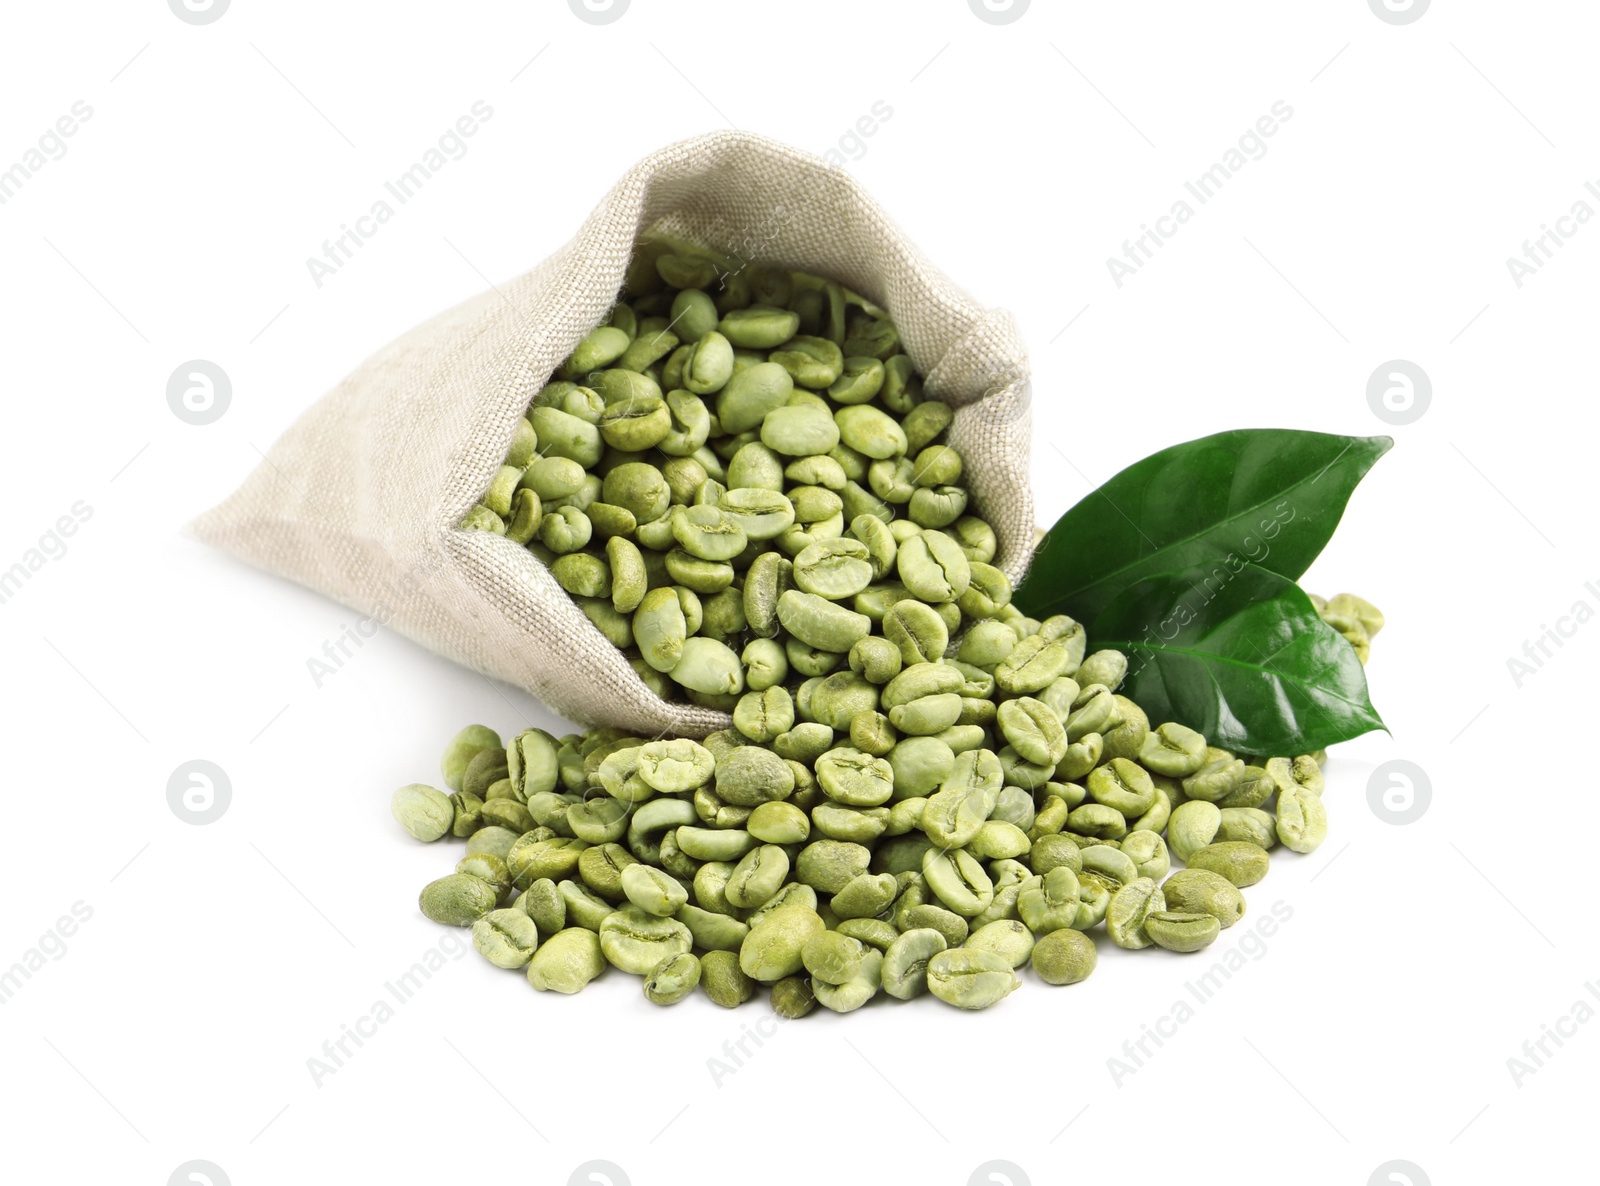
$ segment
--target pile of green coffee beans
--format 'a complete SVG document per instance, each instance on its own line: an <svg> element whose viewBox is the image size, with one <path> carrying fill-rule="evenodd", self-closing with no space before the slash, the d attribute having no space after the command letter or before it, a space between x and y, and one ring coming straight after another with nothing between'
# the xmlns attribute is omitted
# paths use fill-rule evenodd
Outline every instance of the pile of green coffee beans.
<svg viewBox="0 0 1600 1186"><path fill-rule="evenodd" d="M731 712L733 726L696 741L597 729L560 738L529 728L507 742L485 725L463 729L443 754L444 791L416 784L395 792L393 814L416 839L465 838L467 856L419 897L428 919L473 929L476 949L541 990L575 993L610 965L643 977L648 1000L671 1005L701 986L716 1004L738 1006L764 984L779 1014L855 1010L879 994L983 1009L1010 994L1025 963L1047 984L1076 984L1094 970L1098 927L1119 947L1199 951L1245 912L1240 890L1262 880L1275 847L1310 853L1326 836L1321 754L1255 760L1223 751L1177 722L1157 726L1118 690L1128 665L1117 651L1089 652L1084 627L1064 615L1035 621L1013 606L991 527L968 511L961 456L944 441L952 411L927 399L884 313L831 280L767 267L728 273L694 253L655 252L630 274L628 295L534 400L505 464L463 526L498 532L530 548L655 692ZM1317 607L1364 654L1383 617L1368 603L1344 594Z"/></svg>
<svg viewBox="0 0 1600 1186"><path fill-rule="evenodd" d="M1310 853L1327 835L1320 753L1254 762L1211 746L1194 731L1169 722L1152 731L1138 706L1113 692L1126 670L1122 656L1106 650L1077 659L1081 629L1061 618L1025 624L1020 641L1046 639L1021 667L1001 661L988 672L995 722L893 738L893 726L856 727L858 718L877 713L817 684L785 710L776 734L769 709L736 713L736 727L696 740L637 738L606 728L561 737L528 728L506 744L487 726L469 726L446 747L441 766L450 794L421 784L398 790L393 814L416 839L466 838L466 857L419 895L422 914L441 924L473 927L475 948L499 968L522 969L535 989L573 993L611 966L643 977L645 997L656 1004L676 1004L699 986L719 1006L739 1006L764 985L781 1016L801 1017L817 1004L848 1013L880 994L904 1000L926 993L963 1009L987 1008L1013 991L1024 963L1046 984L1076 984L1095 969L1097 927L1121 948L1197 952L1244 915L1242 890L1265 877L1274 847ZM964 662L918 660L880 690L884 697L908 673ZM1353 598L1369 638L1383 622L1372 606ZM1071 673L1052 674L1062 653Z"/></svg>
<svg viewBox="0 0 1600 1186"><path fill-rule="evenodd" d="M1097 962L1092 930L1125 947L1191 952L1209 945L1246 905L1240 891L1265 877L1271 849L1314 850L1327 834L1319 754L1254 763L1209 746L1193 731L1171 723L1152 730L1137 707L1112 690L1123 660L1112 651L1074 662L1059 619L1026 638L1047 637L1052 657L1069 651L1078 676L1055 674L1036 694L1002 691L991 749L990 726L972 726L977 745L947 731L854 745L821 687L810 696L827 719L803 719L777 733L740 713L742 725L703 740L634 738L608 728L557 738L535 728L504 742L487 726L465 728L448 746L441 766L451 794L420 784L395 794L393 813L416 839L466 838L457 871L424 887L419 904L426 917L447 925L472 926L475 946L492 964L525 968L532 986L575 993L610 965L643 977L645 996L671 1005L702 984L708 996L725 1007L747 1001L760 984L770 986L773 1006L786 1016L801 1016L816 1003L846 1013L882 992L901 1000L928 993L964 1009L988 1007L1018 986L1014 970L1029 963L1045 983L1076 983ZM1017 670L997 665L997 680L1018 687Z"/></svg>
<svg viewBox="0 0 1600 1186"><path fill-rule="evenodd" d="M1007 607L1010 587L992 564L997 546L993 528L968 510L961 455L943 441L953 415L947 404L926 399L895 329L879 309L837 284L805 273L757 267L720 277L711 260L665 253L631 285L654 289L618 303L608 322L581 341L554 381L536 395L503 466L463 526L498 532L529 547L657 694L732 712L741 697L851 667L857 689L882 687L906 662L941 659L950 641L979 620L1021 618ZM935 700L899 714L921 718L909 732L929 734L959 722L959 680ZM1006 632L973 636L960 658L974 665L997 662ZM745 709L761 713L784 702L775 695ZM917 611L894 618L889 607L909 600Z"/></svg>

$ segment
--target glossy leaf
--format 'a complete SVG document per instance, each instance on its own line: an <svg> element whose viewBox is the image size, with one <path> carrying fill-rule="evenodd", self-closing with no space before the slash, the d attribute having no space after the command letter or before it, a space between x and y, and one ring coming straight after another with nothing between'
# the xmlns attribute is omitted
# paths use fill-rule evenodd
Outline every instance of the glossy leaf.
<svg viewBox="0 0 1600 1186"><path fill-rule="evenodd" d="M1252 564L1293 579L1300 576L1327 543L1356 484L1393 443L1389 437L1350 437L1294 430L1233 430L1174 446L1127 467L1064 514L1039 545L1032 567L1013 599L1025 613L1038 618L1062 612L1089 623L1124 590L1145 577L1215 560Z"/></svg>
<svg viewBox="0 0 1600 1186"><path fill-rule="evenodd" d="M1291 579L1255 566L1217 563L1147 577L1115 599L1089 627L1093 647L1119 650L1129 658L1129 672L1120 691L1146 711L1154 725L1171 719L1202 732L1212 744L1244 754L1272 756L1307 753L1385 726L1370 702L1363 668L1349 642L1320 619L1306 594Z"/></svg>

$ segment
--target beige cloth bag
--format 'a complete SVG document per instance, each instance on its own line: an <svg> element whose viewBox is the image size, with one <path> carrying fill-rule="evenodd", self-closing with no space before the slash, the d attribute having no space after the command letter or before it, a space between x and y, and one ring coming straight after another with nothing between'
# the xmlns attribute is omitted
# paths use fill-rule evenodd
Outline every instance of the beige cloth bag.
<svg viewBox="0 0 1600 1186"><path fill-rule="evenodd" d="M456 527L501 465L517 421L575 344L609 314L640 236L665 235L692 241L742 260L776 263L829 276L888 309L930 395L957 408L949 439L963 454L975 509L995 527L999 541L998 565L1018 579L1032 554L1034 519L1028 476L1030 418L1027 358L1010 315L985 309L933 268L848 173L779 143L741 132L719 132L669 146L646 157L614 186L570 242L532 271L415 327L372 357L300 417L235 493L191 525L196 536L255 565L313 588L454 660L521 687L576 723L616 725L647 736L667 732L697 736L729 724L725 713L660 701L530 552L503 537Z"/></svg>

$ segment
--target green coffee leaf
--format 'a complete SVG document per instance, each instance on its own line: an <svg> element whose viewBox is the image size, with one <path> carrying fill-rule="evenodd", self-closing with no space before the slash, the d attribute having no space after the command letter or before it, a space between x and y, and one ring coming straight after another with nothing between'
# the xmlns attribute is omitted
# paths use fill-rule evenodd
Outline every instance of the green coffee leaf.
<svg viewBox="0 0 1600 1186"><path fill-rule="evenodd" d="M1289 578L1248 563L1233 567L1221 561L1146 577L1119 594L1094 621L1088 632L1096 647L1119 650L1129 658L1129 671L1120 691L1144 709L1153 724L1172 719L1204 734L1213 745L1251 755L1287 755L1307 753L1385 726L1369 699L1363 668L1349 642L1320 619L1306 594Z"/></svg>
<svg viewBox="0 0 1600 1186"><path fill-rule="evenodd" d="M1253 565L1297 579L1327 543L1356 484L1393 444L1391 437L1354 437L1281 429L1223 432L1162 450L1120 472L1062 516L1041 543L1031 569L1013 600L1033 618L1064 612L1085 623L1093 621L1119 594L1145 577L1215 560Z"/></svg>

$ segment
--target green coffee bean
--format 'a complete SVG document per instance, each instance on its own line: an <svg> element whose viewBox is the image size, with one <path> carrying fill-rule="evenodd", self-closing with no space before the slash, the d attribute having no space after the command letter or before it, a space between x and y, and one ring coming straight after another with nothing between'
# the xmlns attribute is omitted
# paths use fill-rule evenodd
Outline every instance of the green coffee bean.
<svg viewBox="0 0 1600 1186"><path fill-rule="evenodd" d="M1034 935L1024 923L1015 919L999 919L987 923L971 932L964 945L966 949L991 952L1007 960L1013 969L1020 967L1029 960L1035 945Z"/></svg>
<svg viewBox="0 0 1600 1186"><path fill-rule="evenodd" d="M755 907L769 899L782 885L790 870L790 859L784 849L774 844L766 844L753 848L740 859L729 879L726 895L730 904L737 907Z"/></svg>
<svg viewBox="0 0 1600 1186"><path fill-rule="evenodd" d="M1259 883L1268 873L1269 857L1265 850L1248 841L1222 841L1209 844L1193 852L1186 862L1190 869L1208 870L1224 877L1236 887L1243 888Z"/></svg>
<svg viewBox="0 0 1600 1186"><path fill-rule="evenodd" d="M707 395L721 390L730 383L734 373L734 358L732 345L724 335L715 331L708 331L692 344L682 358L680 376L683 387L695 395Z"/></svg>
<svg viewBox="0 0 1600 1186"><path fill-rule="evenodd" d="M1201 912L1175 911L1161 911L1150 914L1145 920L1146 936L1155 944L1171 951L1186 953L1197 951L1207 946L1215 940L1223 924L1212 914Z"/></svg>
<svg viewBox="0 0 1600 1186"><path fill-rule="evenodd" d="M532 987L541 991L552 991L568 994L576 993L603 972L606 964L598 935L593 931L577 927L572 927L555 933L537 949L527 967L527 979Z"/></svg>
<svg viewBox="0 0 1600 1186"><path fill-rule="evenodd" d="M777 908L755 924L741 946L739 957L740 968L754 980L770 983L796 973L803 966L802 953L808 939L826 932L826 926L817 912L802 905L794 905Z"/></svg>
<svg viewBox="0 0 1600 1186"><path fill-rule="evenodd" d="M1080 883L1078 875L1069 867L1062 865L1053 868L1042 876L1034 875L1020 886L1017 898L1017 911L1023 922L1036 934L1044 934L1061 928L1074 926L1079 916L1080 898Z"/></svg>
<svg viewBox="0 0 1600 1186"><path fill-rule="evenodd" d="M461 927L469 926L496 907L499 895L489 883L471 874L453 873L428 884L419 895L419 907L422 913L432 921L445 925Z"/></svg>
<svg viewBox="0 0 1600 1186"><path fill-rule="evenodd" d="M474 831L467 841L466 852L468 856L484 853L491 854L505 860L513 846L519 838L519 834L501 826L489 825Z"/></svg>
<svg viewBox="0 0 1600 1186"><path fill-rule="evenodd" d="M511 876L503 860L491 854L474 854L461 859L455 867L455 873L470 874L489 883L499 897L503 898L512 888Z"/></svg>
<svg viewBox="0 0 1600 1186"><path fill-rule="evenodd" d="M1201 735L1181 725L1168 722L1150 733L1140 751L1139 760L1145 767L1153 772L1175 778L1184 778L1197 772L1204 762L1205 740Z"/></svg>
<svg viewBox="0 0 1600 1186"><path fill-rule="evenodd" d="M909 1000L928 992L927 973L928 962L937 954L947 949L949 945L943 935L931 928L913 928L899 935L884 952L881 972L883 989L889 995L901 1000Z"/></svg>
<svg viewBox="0 0 1600 1186"><path fill-rule="evenodd" d="M926 974L928 988L933 995L948 1004L969 1010L986 1008L996 1004L1020 985L1008 959L991 951L956 948L936 953L928 960Z"/></svg>
<svg viewBox="0 0 1600 1186"><path fill-rule="evenodd" d="M841 919L835 929L841 934L859 939L864 943L880 951L886 951L899 934L893 924L883 919L871 918L857 918L853 919Z"/></svg>
<svg viewBox="0 0 1600 1186"><path fill-rule="evenodd" d="M1186 863L1193 853L1213 842L1221 823L1221 810L1213 803L1202 800L1192 800L1179 805L1174 811L1169 824L1168 834L1173 854Z"/></svg>
<svg viewBox="0 0 1600 1186"><path fill-rule="evenodd" d="M825 839L813 841L800 851L795 864L796 881L821 893L835 894L841 891L857 876L866 871L871 859L871 850L858 843Z"/></svg>
<svg viewBox="0 0 1600 1186"><path fill-rule="evenodd" d="M1165 878L1170 870L1170 858L1167 845L1160 834L1154 831L1136 831L1131 833L1122 841L1121 850L1134 864L1139 876L1151 878L1159 883ZM1039 846L1035 843L1035 852Z"/></svg>
<svg viewBox="0 0 1600 1186"><path fill-rule="evenodd" d="M1139 877L1122 886L1112 897L1105 917L1107 932L1117 946L1129 949L1139 949L1149 946L1153 939L1146 933L1146 922L1151 914L1165 910L1166 904L1161 888L1153 878Z"/></svg>
<svg viewBox="0 0 1600 1186"><path fill-rule="evenodd" d="M955 602L968 591L971 579L970 563L952 539L941 531L924 531L902 543L897 554L897 573L912 596L929 603ZM1029 690L1007 688L1008 692Z"/></svg>
<svg viewBox="0 0 1600 1186"><path fill-rule="evenodd" d="M870 632L872 622L866 616L843 608L816 594L793 589L783 593L777 602L777 615L785 630L807 645L835 653L846 653L858 641Z"/></svg>
<svg viewBox="0 0 1600 1186"><path fill-rule="evenodd" d="M1287 790L1280 790L1277 804L1276 829L1278 837L1285 846L1296 852L1307 853L1314 851L1326 838L1327 830L1326 810L1320 796L1298 786Z"/></svg>
<svg viewBox="0 0 1600 1186"><path fill-rule="evenodd" d="M1169 909L1180 912L1209 914L1215 917L1224 928L1233 925L1245 912L1245 901L1237 888L1221 875L1206 869L1186 869L1171 875L1161 888Z"/></svg>
<svg viewBox="0 0 1600 1186"><path fill-rule="evenodd" d="M1044 983L1058 986L1078 983L1085 979L1094 971L1097 961L1097 953L1093 940L1080 931L1072 929L1060 929L1038 938L1032 953L1031 967Z"/></svg>
<svg viewBox="0 0 1600 1186"><path fill-rule="evenodd" d="M663 871L642 863L634 863L622 869L620 881L623 892L631 904L653 915L664 917L674 916L687 900L687 892L680 882Z"/></svg>
<svg viewBox="0 0 1600 1186"><path fill-rule="evenodd" d="M994 896L993 882L979 860L963 848L950 851L931 850L924 858L922 871L930 887L942 903L954 912L968 918L979 914L992 903Z"/></svg>
<svg viewBox="0 0 1600 1186"><path fill-rule="evenodd" d="M664 960L691 951L692 937L687 927L674 919L661 917L630 905L611 913L600 926L599 941L605 958L621 970L637 975L647 975Z"/></svg>
<svg viewBox="0 0 1600 1186"><path fill-rule="evenodd" d="M1214 838L1221 841L1246 841L1262 849L1271 850L1278 842L1276 823L1271 813L1255 808L1230 808L1221 808L1219 825Z"/></svg>
<svg viewBox="0 0 1600 1186"><path fill-rule="evenodd" d="M1244 762L1228 757L1219 757L1207 761L1196 771L1182 780L1183 791L1189 798L1214 802L1226 798L1246 775Z"/></svg>
<svg viewBox="0 0 1600 1186"><path fill-rule="evenodd" d="M807 939L801 951L802 962L815 987L817 981L833 985L844 984L858 975L868 948L858 940L842 935L835 931L822 931Z"/></svg>
<svg viewBox="0 0 1600 1186"><path fill-rule="evenodd" d="M864 918L876 917L888 909L895 897L897 886L895 876L887 873L875 876L864 873L853 878L835 894L830 904L833 913L839 919Z"/></svg>
<svg viewBox="0 0 1600 1186"><path fill-rule="evenodd" d="M688 928L693 938L695 946L712 952L719 951L737 953L749 931L747 923L728 915L708 910L685 902L672 916Z"/></svg>
<svg viewBox="0 0 1600 1186"><path fill-rule="evenodd" d="M566 910L564 901L555 882L548 879L541 879L531 884L515 904L534 921L541 935L552 935L565 927Z"/></svg>
<svg viewBox="0 0 1600 1186"><path fill-rule="evenodd" d="M716 1004L725 1008L733 1008L745 1002L755 993L755 982L741 970L736 950L711 950L701 957L701 973L700 982L708 997Z"/></svg>
<svg viewBox="0 0 1600 1186"><path fill-rule="evenodd" d="M1047 705L1033 697L1021 696L999 705L997 718L1000 731L1018 754L1030 763L1055 767L1065 756L1069 744L1061 721ZM1091 795L1094 788L1091 776Z"/></svg>
<svg viewBox="0 0 1600 1186"><path fill-rule="evenodd" d="M700 960L690 953L681 953L666 958L650 971L644 982L644 994L647 1000L659 1005L669 1005L676 1004L691 994L700 981L702 973Z"/></svg>
<svg viewBox="0 0 1600 1186"><path fill-rule="evenodd" d="M391 800L391 810L395 819L416 839L429 842L439 839L451 830L456 818L456 809L450 797L435 789L421 784L411 784L397 790Z"/></svg>
<svg viewBox="0 0 1600 1186"><path fill-rule="evenodd" d="M799 316L791 311L767 306L755 305L728 313L723 317L719 328L729 341L739 347L753 349L771 349L787 342L797 334L800 321Z"/></svg>
<svg viewBox="0 0 1600 1186"><path fill-rule="evenodd" d="M1223 810L1257 808L1268 800L1278 789L1272 776L1263 766L1246 765L1244 773L1235 784L1234 789L1216 803Z"/></svg>
<svg viewBox="0 0 1600 1186"><path fill-rule="evenodd" d="M486 726L474 725L461 730L446 747L440 764L446 785L457 792L463 789L462 780L472 759L485 750L498 750L502 748L502 743L498 734Z"/></svg>
<svg viewBox="0 0 1600 1186"><path fill-rule="evenodd" d="M788 976L774 983L771 988L769 998L773 1012L784 1019L797 1019L805 1016L813 1010L818 1000L809 981L804 976Z"/></svg>
<svg viewBox="0 0 1600 1186"><path fill-rule="evenodd" d="M473 941L475 949L497 967L512 969L523 967L531 960L539 942L537 925L525 912L512 908L494 910L477 919L473 924Z"/></svg>

